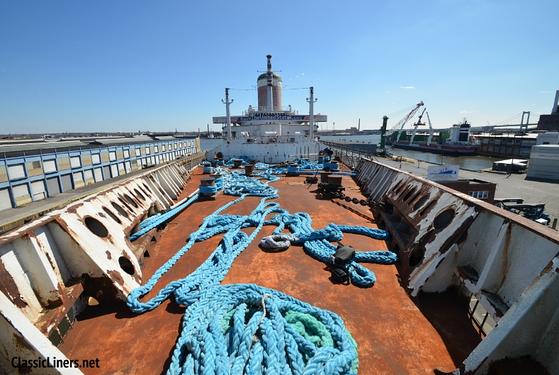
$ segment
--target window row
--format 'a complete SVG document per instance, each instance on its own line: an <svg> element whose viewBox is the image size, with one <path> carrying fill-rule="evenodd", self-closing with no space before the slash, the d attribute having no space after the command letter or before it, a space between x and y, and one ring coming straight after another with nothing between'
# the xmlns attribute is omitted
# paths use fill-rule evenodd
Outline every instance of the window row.
<svg viewBox="0 0 559 375"><path fill-rule="evenodd" d="M103 151L100 153L91 154L85 153L80 156L60 156L55 159L29 161L24 163L16 164L7 166L7 175L5 180L9 179L13 181L41 175L48 174L71 169L77 169L91 165L95 165L123 160L123 158L129 158L129 150L124 150L121 155L117 155L122 151ZM159 163L159 159L166 161L172 160L176 157L192 153L192 148L174 151L163 154L157 154L150 157L156 157L158 161L154 161L151 163ZM137 153L136 158L140 157L141 153Z"/></svg>

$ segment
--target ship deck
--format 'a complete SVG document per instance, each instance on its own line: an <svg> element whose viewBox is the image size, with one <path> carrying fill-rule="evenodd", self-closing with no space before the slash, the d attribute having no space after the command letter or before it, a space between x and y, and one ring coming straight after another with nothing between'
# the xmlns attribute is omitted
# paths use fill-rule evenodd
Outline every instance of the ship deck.
<svg viewBox="0 0 559 375"><path fill-rule="evenodd" d="M363 289L350 285L336 285L331 282L323 264L307 256L300 247L294 246L281 253L267 253L258 248L258 240L272 231L273 227L265 227L255 241L237 258L223 283L253 283L280 290L302 300L335 312L340 315L358 344L360 374L433 374L435 369L449 371L457 367L481 339L467 317L467 304L450 291L444 296L431 297L425 294L413 299L400 284L397 266L366 264L378 276L375 287ZM158 374L166 371L171 353L178 335L184 308L169 300L153 311L140 315L131 314L124 304L90 306L79 316L59 347L69 359L99 359L99 369L83 370L87 374ZM355 212L331 200L318 200L304 182L305 176L285 177L271 184L279 189L279 203L291 212L306 211L312 216L314 228L320 228L331 222L376 227L367 208L350 204ZM195 230L206 216L235 197L219 194L215 201L197 202L172 220L148 249L150 257L144 259L143 275L144 281L184 244L188 234ZM195 245L159 282L156 289L191 272L204 261L219 242L220 236ZM382 241L355 235L345 235L343 243L364 250L386 250L386 244ZM230 213L248 214L256 205L259 198L248 198L226 211ZM343 181L347 194L360 199L364 198L353 180L345 175ZM199 168L179 199L185 197L197 188L201 176Z"/></svg>

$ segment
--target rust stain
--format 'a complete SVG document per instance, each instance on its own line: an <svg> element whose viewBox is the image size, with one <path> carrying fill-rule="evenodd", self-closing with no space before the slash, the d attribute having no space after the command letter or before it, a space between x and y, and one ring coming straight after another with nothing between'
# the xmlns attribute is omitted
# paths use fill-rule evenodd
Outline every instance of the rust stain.
<svg viewBox="0 0 559 375"><path fill-rule="evenodd" d="M107 275L114 281L121 286L125 285L124 284L124 281L122 277L118 271L114 270L111 270L107 272Z"/></svg>
<svg viewBox="0 0 559 375"><path fill-rule="evenodd" d="M509 260L509 253L511 244L512 232L512 224L506 220L502 225L507 225L507 227L503 246L504 246L501 266L502 267L500 280L499 281L499 288L503 286L507 273L509 265L510 267Z"/></svg>
<svg viewBox="0 0 559 375"><path fill-rule="evenodd" d="M60 298L61 303L54 309L46 309L35 324L46 336L53 327L57 327L63 319L64 320L69 311L74 305L84 290L82 284L78 284L64 287L59 284L57 289L61 291Z"/></svg>
<svg viewBox="0 0 559 375"><path fill-rule="evenodd" d="M56 268L56 264L53 260L50 255L50 251L46 248L45 244L36 237L35 233L33 233L32 236L30 234L30 238L34 238L36 245L37 243L41 251L46 257L52 269L55 270Z"/></svg>
<svg viewBox="0 0 559 375"><path fill-rule="evenodd" d="M30 351L34 351L34 348L29 344L25 338L21 336L18 332L17 332L13 334L13 335L16 347L19 347L24 348Z"/></svg>
<svg viewBox="0 0 559 375"><path fill-rule="evenodd" d="M16 306L20 308L24 308L28 306L27 302L23 299L15 282L12 277L5 268L4 264L0 258L0 290L4 292L8 297Z"/></svg>

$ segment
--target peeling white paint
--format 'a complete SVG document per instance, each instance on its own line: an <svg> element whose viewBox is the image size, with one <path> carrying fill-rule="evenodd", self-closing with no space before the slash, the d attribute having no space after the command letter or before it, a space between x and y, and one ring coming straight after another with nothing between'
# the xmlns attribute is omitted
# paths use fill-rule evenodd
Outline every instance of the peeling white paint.
<svg viewBox="0 0 559 375"><path fill-rule="evenodd" d="M356 178L366 195L383 210L383 204L393 204L395 213L390 216L398 220L394 215L402 215L400 223L412 229L413 237L408 244L409 248L400 249L400 255L411 253L423 238L428 238L423 258L411 271L408 282L410 293L414 296L421 292L441 292L453 285L459 285L468 296L474 296L498 324L472 352L464 362L465 370L453 373L485 374L491 362L507 357L529 355L537 359L552 373L559 373L559 359L556 349L559 344L559 311L556 304L559 299L559 259L559 233L514 214L427 180L373 161L362 160L356 168L359 172ZM432 236L436 215L451 207L455 214L449 225ZM410 194L412 187L417 191Z"/></svg>

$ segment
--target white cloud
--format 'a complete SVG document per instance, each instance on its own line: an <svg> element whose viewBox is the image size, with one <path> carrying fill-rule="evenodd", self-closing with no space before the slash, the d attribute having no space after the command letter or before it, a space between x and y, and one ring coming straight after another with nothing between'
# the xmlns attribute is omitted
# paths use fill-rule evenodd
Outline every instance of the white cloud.
<svg viewBox="0 0 559 375"><path fill-rule="evenodd" d="M417 88L415 86L407 85L405 86L400 86L400 89L409 90L413 90Z"/></svg>
<svg viewBox="0 0 559 375"><path fill-rule="evenodd" d="M304 77L305 75L305 73L303 71L292 76L285 78L284 76L284 81L290 81L299 79Z"/></svg>
<svg viewBox="0 0 559 375"><path fill-rule="evenodd" d="M472 111L464 109L462 110L461 111L460 109L459 114L468 114L472 113Z"/></svg>

